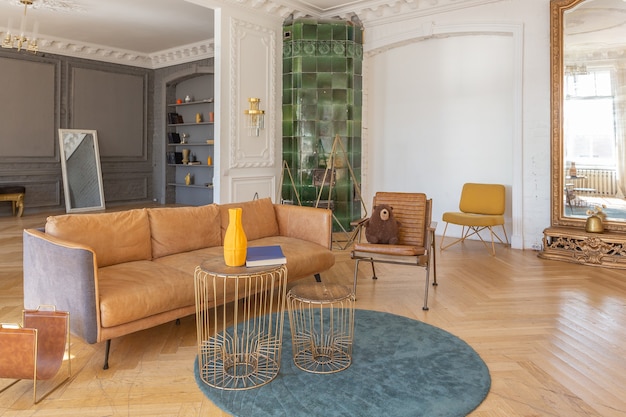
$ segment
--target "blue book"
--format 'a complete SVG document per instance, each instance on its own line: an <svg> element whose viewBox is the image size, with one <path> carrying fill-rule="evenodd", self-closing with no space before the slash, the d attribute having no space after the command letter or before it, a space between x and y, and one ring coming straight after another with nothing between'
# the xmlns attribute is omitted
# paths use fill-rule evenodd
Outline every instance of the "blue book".
<svg viewBox="0 0 626 417"><path fill-rule="evenodd" d="M271 246L255 246L247 248L246 265L248 267L275 265L286 264L287 261L279 245L273 245Z"/></svg>

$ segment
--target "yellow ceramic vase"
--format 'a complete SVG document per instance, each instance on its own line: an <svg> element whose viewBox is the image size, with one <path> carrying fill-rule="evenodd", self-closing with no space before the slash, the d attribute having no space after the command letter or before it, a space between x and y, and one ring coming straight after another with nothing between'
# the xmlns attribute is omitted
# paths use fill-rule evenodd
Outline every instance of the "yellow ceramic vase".
<svg viewBox="0 0 626 417"><path fill-rule="evenodd" d="M229 214L229 224L226 231L224 239L224 261L227 266L243 266L246 260L247 244L247 239L242 224L242 208L234 208L228 210Z"/></svg>

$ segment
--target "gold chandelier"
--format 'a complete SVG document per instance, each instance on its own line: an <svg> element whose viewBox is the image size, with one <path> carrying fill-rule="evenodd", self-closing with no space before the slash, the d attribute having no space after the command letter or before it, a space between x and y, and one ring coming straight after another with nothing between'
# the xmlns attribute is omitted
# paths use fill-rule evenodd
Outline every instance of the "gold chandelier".
<svg viewBox="0 0 626 417"><path fill-rule="evenodd" d="M33 28L33 36L30 38L26 37L25 33L27 17L27 7L33 4L33 0L19 0L24 6L24 12L20 23L19 34L12 34L11 30L12 23L10 18L6 34L2 41L2 48L14 48L20 51L23 49L33 53L37 53L38 49L37 39L38 35L38 24L36 21Z"/></svg>

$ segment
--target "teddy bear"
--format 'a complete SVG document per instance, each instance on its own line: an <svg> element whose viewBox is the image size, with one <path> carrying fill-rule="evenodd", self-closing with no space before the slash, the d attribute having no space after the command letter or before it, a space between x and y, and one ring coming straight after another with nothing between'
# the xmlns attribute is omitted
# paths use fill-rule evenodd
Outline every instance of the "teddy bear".
<svg viewBox="0 0 626 417"><path fill-rule="evenodd" d="M369 243L382 244L398 244L398 228L399 224L395 219L393 215L393 210L391 206L384 204L374 206L372 216L365 222L366 232L366 238Z"/></svg>

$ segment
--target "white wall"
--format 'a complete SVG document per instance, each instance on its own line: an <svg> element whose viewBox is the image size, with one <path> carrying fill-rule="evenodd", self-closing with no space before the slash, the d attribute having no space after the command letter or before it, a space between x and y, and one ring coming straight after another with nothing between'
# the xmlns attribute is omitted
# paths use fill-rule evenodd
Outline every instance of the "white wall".
<svg viewBox="0 0 626 417"><path fill-rule="evenodd" d="M282 156L282 87L282 20L280 16L254 13L244 8L228 5L215 0L188 0L197 4L214 9L215 17L215 138L215 151L219 157L215 158L215 174L220 180L214 179L214 202L219 203L237 202L267 197L276 198L276 187L281 170ZM248 134L244 112L249 106L249 97L260 98L260 108L266 111L265 128L260 131L259 136L252 136Z"/></svg>
<svg viewBox="0 0 626 417"><path fill-rule="evenodd" d="M442 233L444 225L440 220L443 212L456 210L463 182L492 182L506 184L508 193L507 226L514 248L530 248L541 243L542 230L550 224L549 51L549 0L510 0L433 16L407 18L366 28L364 142L364 196L368 202L376 191L423 191L433 198L433 220L439 221L438 234ZM447 232L457 236L461 232L459 228Z"/></svg>

